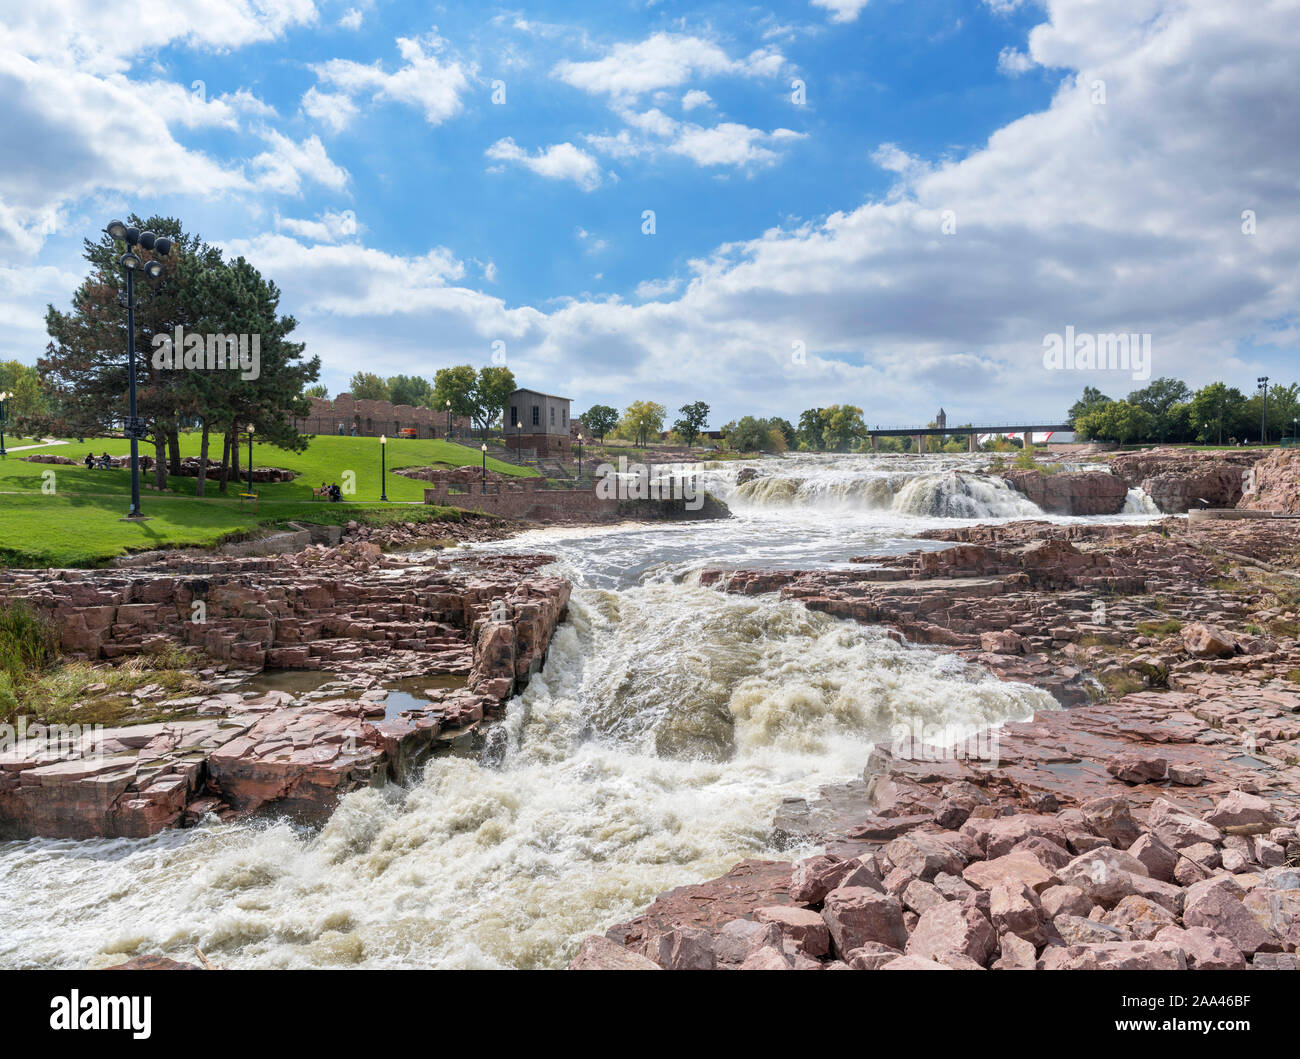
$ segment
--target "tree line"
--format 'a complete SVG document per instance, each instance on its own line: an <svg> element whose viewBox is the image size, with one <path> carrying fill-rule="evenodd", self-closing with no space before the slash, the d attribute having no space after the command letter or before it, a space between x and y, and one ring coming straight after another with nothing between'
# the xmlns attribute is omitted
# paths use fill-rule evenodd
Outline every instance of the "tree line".
<svg viewBox="0 0 1300 1059"><path fill-rule="evenodd" d="M1069 418L1079 439L1113 441L1121 444L1159 442L1216 445L1261 442L1265 444L1296 436L1300 425L1300 383L1274 384L1265 391L1259 389L1249 396L1222 381L1210 383L1194 391L1186 384L1174 378L1159 378L1121 399L1113 399L1094 387L1086 387L1080 399L1069 409Z"/></svg>

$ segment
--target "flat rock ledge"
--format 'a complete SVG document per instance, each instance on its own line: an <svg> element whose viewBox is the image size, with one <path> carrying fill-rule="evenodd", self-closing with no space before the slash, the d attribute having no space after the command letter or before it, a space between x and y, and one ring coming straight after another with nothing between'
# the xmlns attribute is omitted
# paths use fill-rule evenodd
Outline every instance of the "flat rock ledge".
<svg viewBox="0 0 1300 1059"><path fill-rule="evenodd" d="M1248 620L1293 630L1296 615L1259 586L1212 587L1224 574L1215 556L1244 554L1270 570L1294 564L1296 541L1273 526L1218 528L1194 540L1186 527L1064 527L1027 523L953 531L967 547L874 560L861 572L718 571L705 580L734 591L780 591L816 607L945 645L1003 673L1061 694L1103 664L1146 675L1146 688L1000 726L956 748L908 744L876 747L860 779L781 806L774 825L776 843L825 851L796 861L745 860L722 877L663 893L641 914L585 942L570 967L775 970L914 969L1300 969L1300 644L1293 637L1239 629ZM1141 598L1175 590L1182 628L1159 638L1136 631L1147 610ZM1098 624L1091 600L1107 602L1106 621Z"/></svg>
<svg viewBox="0 0 1300 1059"><path fill-rule="evenodd" d="M224 819L268 809L313 823L325 819L343 794L364 787L404 781L433 753L472 732L540 670L554 630L565 615L571 587L562 579L537 573L550 555L475 556L435 560L387 556L371 541L354 541L335 549L317 548L273 560L185 560L132 571L0 571L0 599L23 598L57 623L67 655L95 660L129 658L170 642L197 647L222 668L324 670L338 675L339 694L300 701L282 690L250 695L215 691L166 704L180 709L174 720L101 729L26 725L0 746L0 835L7 837L143 837L169 827L193 825L212 814ZM428 705L386 717L384 680L429 677ZM203 669L199 677L214 679L217 669Z"/></svg>

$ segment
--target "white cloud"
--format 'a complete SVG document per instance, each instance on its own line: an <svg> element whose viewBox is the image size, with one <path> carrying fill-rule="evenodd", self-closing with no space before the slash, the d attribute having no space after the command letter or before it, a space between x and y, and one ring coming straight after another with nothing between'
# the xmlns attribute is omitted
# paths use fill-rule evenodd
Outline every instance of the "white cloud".
<svg viewBox="0 0 1300 1059"><path fill-rule="evenodd" d="M359 8L350 8L338 19L338 25L342 28L352 30L356 30L360 28L364 19L364 14Z"/></svg>
<svg viewBox="0 0 1300 1059"><path fill-rule="evenodd" d="M563 61L554 68L554 76L588 93L630 98L659 89L678 86L700 77L726 74L751 77L776 75L786 63L783 56L773 48L762 48L741 59L732 59L717 43L695 36L658 32L641 42L616 44L600 59L580 62Z"/></svg>
<svg viewBox="0 0 1300 1059"><path fill-rule="evenodd" d="M684 112L688 112L700 106L712 105L712 100L708 92L700 90L690 90L682 98L682 108Z"/></svg>
<svg viewBox="0 0 1300 1059"><path fill-rule="evenodd" d="M410 105L422 110L427 123L437 126L463 110L462 96L469 87L469 70L459 61L441 62L436 55L427 53L441 50L444 42L433 33L423 38L398 38L398 50L405 62L394 74L385 73L379 63L368 65L345 59L333 59L313 67L320 81L333 86L350 99L366 93L374 100L386 100Z"/></svg>
<svg viewBox="0 0 1300 1059"><path fill-rule="evenodd" d="M678 278L666 278L668 279L649 280L641 282L635 289L634 296L641 300L657 300L675 294L681 289L682 281Z"/></svg>
<svg viewBox="0 0 1300 1059"><path fill-rule="evenodd" d="M359 109L349 96L341 93L326 93L313 86L302 96L301 105L304 112L329 128L332 132L339 132L348 125Z"/></svg>
<svg viewBox="0 0 1300 1059"><path fill-rule="evenodd" d="M262 189L284 194L299 194L304 178L336 191L345 187L349 178L347 171L330 160L319 137L314 135L300 142L295 142L277 131L265 128L261 134L271 148L252 159L251 166L260 172L254 178L255 185Z"/></svg>
<svg viewBox="0 0 1300 1059"><path fill-rule="evenodd" d="M35 4L8 4L0 22L6 47L40 61L90 74L124 73L134 57L149 54L176 41L198 50L223 51L274 40L293 27L315 24L318 16L313 0L204 0L200 3L180 4L167 0L134 0L125 16L122 7L97 0L43 0Z"/></svg>
<svg viewBox="0 0 1300 1059"><path fill-rule="evenodd" d="M788 129L778 129L768 133L737 123L722 123L710 129L687 125L669 147L669 151L689 158L701 166L742 166L771 164L780 159L780 152L773 149L806 136Z"/></svg>
<svg viewBox="0 0 1300 1059"><path fill-rule="evenodd" d="M866 7L869 0L811 0L812 6L822 8L830 13L832 22L841 23L855 21L862 9Z"/></svg>
<svg viewBox="0 0 1300 1059"><path fill-rule="evenodd" d="M1010 76L1018 76L1032 69L1034 64L1032 59L1025 53L1009 46L1003 48L998 57L997 67L999 71Z"/></svg>
<svg viewBox="0 0 1300 1059"><path fill-rule="evenodd" d="M602 177L599 165L594 157L568 142L548 146L531 155L516 144L513 138L504 138L497 141L486 150L485 155L494 160L518 164L547 179L556 180L571 180L585 191L591 191L600 185Z"/></svg>
<svg viewBox="0 0 1300 1059"><path fill-rule="evenodd" d="M319 243L336 243L359 234L361 229L352 210L337 211L325 210L316 220L296 219L276 216L277 227L297 236Z"/></svg>

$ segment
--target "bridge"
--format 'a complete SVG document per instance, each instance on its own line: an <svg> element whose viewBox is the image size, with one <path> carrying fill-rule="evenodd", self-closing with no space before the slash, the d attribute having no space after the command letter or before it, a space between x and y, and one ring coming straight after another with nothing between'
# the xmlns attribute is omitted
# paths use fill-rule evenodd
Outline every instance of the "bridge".
<svg viewBox="0 0 1300 1059"><path fill-rule="evenodd" d="M878 437L913 437L916 441L916 450L920 451L922 438L929 436L969 436L969 450L976 451L979 436L989 434L1022 435L1025 445L1032 444L1032 434L1039 433L1071 432L1075 428L1070 424L993 424L992 425L919 426L880 428L870 428L865 431L865 436L871 439L872 449L876 450Z"/></svg>

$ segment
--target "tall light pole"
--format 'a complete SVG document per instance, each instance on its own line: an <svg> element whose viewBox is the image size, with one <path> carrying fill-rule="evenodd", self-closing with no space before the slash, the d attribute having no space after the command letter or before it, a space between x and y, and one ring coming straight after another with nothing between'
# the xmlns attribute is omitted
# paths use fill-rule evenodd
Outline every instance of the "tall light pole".
<svg viewBox="0 0 1300 1059"><path fill-rule="evenodd" d="M389 502L386 493L386 435L381 434L380 442L381 448L381 502Z"/></svg>
<svg viewBox="0 0 1300 1059"><path fill-rule="evenodd" d="M452 428L451 401L446 399L447 418L446 441L451 442Z"/></svg>
<svg viewBox="0 0 1300 1059"><path fill-rule="evenodd" d="M580 483L582 476L582 458L583 436L580 432L577 437L578 445L578 480Z"/></svg>
<svg viewBox="0 0 1300 1059"><path fill-rule="evenodd" d="M517 426L517 459L519 464L523 466L522 453L522 418L517 416L516 428Z"/></svg>
<svg viewBox="0 0 1300 1059"><path fill-rule="evenodd" d="M486 464L487 446L485 442L481 445L482 457L481 491L481 495L486 493Z"/></svg>
<svg viewBox="0 0 1300 1059"><path fill-rule="evenodd" d="M1266 428L1266 416L1268 392L1267 387L1269 380L1269 376L1261 376L1257 380L1262 396L1261 425L1261 444L1267 445Z"/></svg>
<svg viewBox="0 0 1300 1059"><path fill-rule="evenodd" d="M118 220L111 220L104 230L113 240L125 243L126 251L117 262L125 273L127 281L126 296L129 388L126 432L130 442L131 476L131 506L124 520L144 518L140 506L139 462L138 443L145 433L144 426L137 416L137 393L134 337L136 300L134 284L136 272L141 270L155 291L163 273L162 263L155 259L145 263L136 251L136 247L154 253L161 257L168 254L172 245L170 238L129 226Z"/></svg>
<svg viewBox="0 0 1300 1059"><path fill-rule="evenodd" d="M248 439L248 492L251 496L253 492L253 444L254 424L249 423L247 427Z"/></svg>
<svg viewBox="0 0 1300 1059"><path fill-rule="evenodd" d="M6 458L6 452L4 438L4 429L7 423L8 413L8 401L13 395L9 392L0 392L0 458Z"/></svg>

